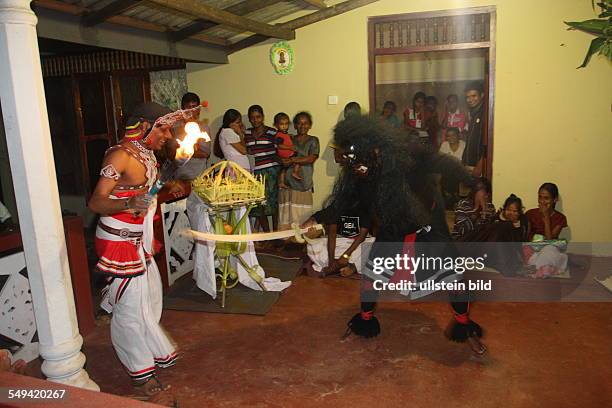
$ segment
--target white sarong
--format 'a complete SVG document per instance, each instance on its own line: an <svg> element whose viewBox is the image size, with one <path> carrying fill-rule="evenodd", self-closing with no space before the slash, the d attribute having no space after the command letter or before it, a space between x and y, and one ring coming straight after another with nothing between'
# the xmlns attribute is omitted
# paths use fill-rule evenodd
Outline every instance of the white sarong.
<svg viewBox="0 0 612 408"><path fill-rule="evenodd" d="M162 285L159 271L153 257L146 258L145 253L150 254L153 246L153 221L156 205L151 205L142 225L132 225L132 231L143 231L142 242L138 250L141 260L146 267L146 272L140 276L122 278L115 277L108 287L103 300L103 308L112 313L111 326L111 338L113 346L121 362L126 368L133 381L143 381L155 374L155 366L168 367L175 364L177 355L175 348L165 332L159 324L162 312ZM102 220L107 226L116 227L120 226L113 224L120 222L110 217L103 217ZM121 240L121 237L105 233L104 239Z"/></svg>
<svg viewBox="0 0 612 408"><path fill-rule="evenodd" d="M329 264L327 245L328 241L326 236L322 238L317 238L307 245L307 253L313 264L312 266L315 271L319 272ZM361 274L361 269L362 259L367 260L372 245L363 245L363 243L367 243L371 244L375 241L375 237L367 237L361 245L350 256L349 262L355 265L357 272ZM336 241L335 256L337 260L353 243L355 239L337 236Z"/></svg>

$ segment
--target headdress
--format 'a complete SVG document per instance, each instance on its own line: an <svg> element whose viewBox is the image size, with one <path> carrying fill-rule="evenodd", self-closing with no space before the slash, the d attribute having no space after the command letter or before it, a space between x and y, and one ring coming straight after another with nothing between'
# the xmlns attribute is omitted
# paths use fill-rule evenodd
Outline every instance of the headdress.
<svg viewBox="0 0 612 408"><path fill-rule="evenodd" d="M165 125L172 126L177 121L190 119L194 113L199 112L200 106L191 109L172 111L166 107L154 102L146 102L138 105L134 110L126 122L125 133L124 138L130 140L140 140L145 139L152 127ZM145 133L143 125L144 122L148 122L153 125Z"/></svg>

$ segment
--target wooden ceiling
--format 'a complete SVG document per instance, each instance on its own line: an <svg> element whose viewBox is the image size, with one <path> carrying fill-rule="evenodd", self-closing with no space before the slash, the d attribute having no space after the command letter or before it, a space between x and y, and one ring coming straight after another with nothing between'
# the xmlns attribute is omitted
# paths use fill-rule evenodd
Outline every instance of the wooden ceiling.
<svg viewBox="0 0 612 408"><path fill-rule="evenodd" d="M173 51L177 57L181 46L188 43L221 50L227 55L269 39L278 39L291 40L295 38L297 29L338 15L377 1L378 0L363 0L329 1L309 0L282 1L276 0L83 0L33 0L32 5L36 13L46 10L71 16L73 22L79 25L79 32L84 33L80 42L84 44L108 47L108 42L102 44L98 41L102 31L94 31L104 26L106 30L128 28L155 35L168 42L169 56ZM294 14L302 16L280 23L272 23ZM97 39L89 44L87 39ZM70 37L64 40L71 41Z"/></svg>

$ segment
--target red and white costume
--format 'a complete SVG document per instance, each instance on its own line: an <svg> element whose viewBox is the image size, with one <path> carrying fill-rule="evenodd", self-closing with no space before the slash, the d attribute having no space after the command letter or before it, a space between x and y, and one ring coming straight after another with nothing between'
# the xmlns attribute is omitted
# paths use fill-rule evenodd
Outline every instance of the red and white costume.
<svg viewBox="0 0 612 408"><path fill-rule="evenodd" d="M105 290L102 307L113 314L111 322L111 335L112 343L119 358L134 381L144 381L155 373L156 366L169 367L175 363L177 355L174 347L159 323L162 311L162 286L159 271L152 255L154 243L153 230L153 219L157 203L153 200L148 212L141 216L126 212L101 216L96 233L95 242L99 260L96 266L97 271L109 276L109 284ZM141 186L117 186L109 198L122 199L147 191L157 178L157 164L154 154L136 141L126 142L132 145L117 145L110 149L123 149L139 161L146 169L147 183ZM103 177L119 179L119 175L108 166L100 173Z"/></svg>

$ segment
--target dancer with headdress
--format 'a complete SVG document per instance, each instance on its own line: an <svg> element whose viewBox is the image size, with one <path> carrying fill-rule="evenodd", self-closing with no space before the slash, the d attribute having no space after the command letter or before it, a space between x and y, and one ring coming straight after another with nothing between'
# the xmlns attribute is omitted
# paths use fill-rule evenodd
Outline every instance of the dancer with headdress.
<svg viewBox="0 0 612 408"><path fill-rule="evenodd" d="M108 284L103 293L102 308L112 313L111 328L111 339L117 355L131 377L133 385L148 396L160 393L164 389L155 376L156 367L169 367L175 364L177 355L174 345L159 324L162 311L162 288L160 275L153 256L161 247L153 240L153 218L156 207L155 195L149 192L158 179L158 166L154 151L161 150L172 137L170 130L175 121L186 117L186 111L173 112L158 104L150 102L137 106L127 122L125 135L121 142L106 151L99 180L88 204L91 210L101 215L97 228L95 244L99 259L95 269L108 277Z"/></svg>

